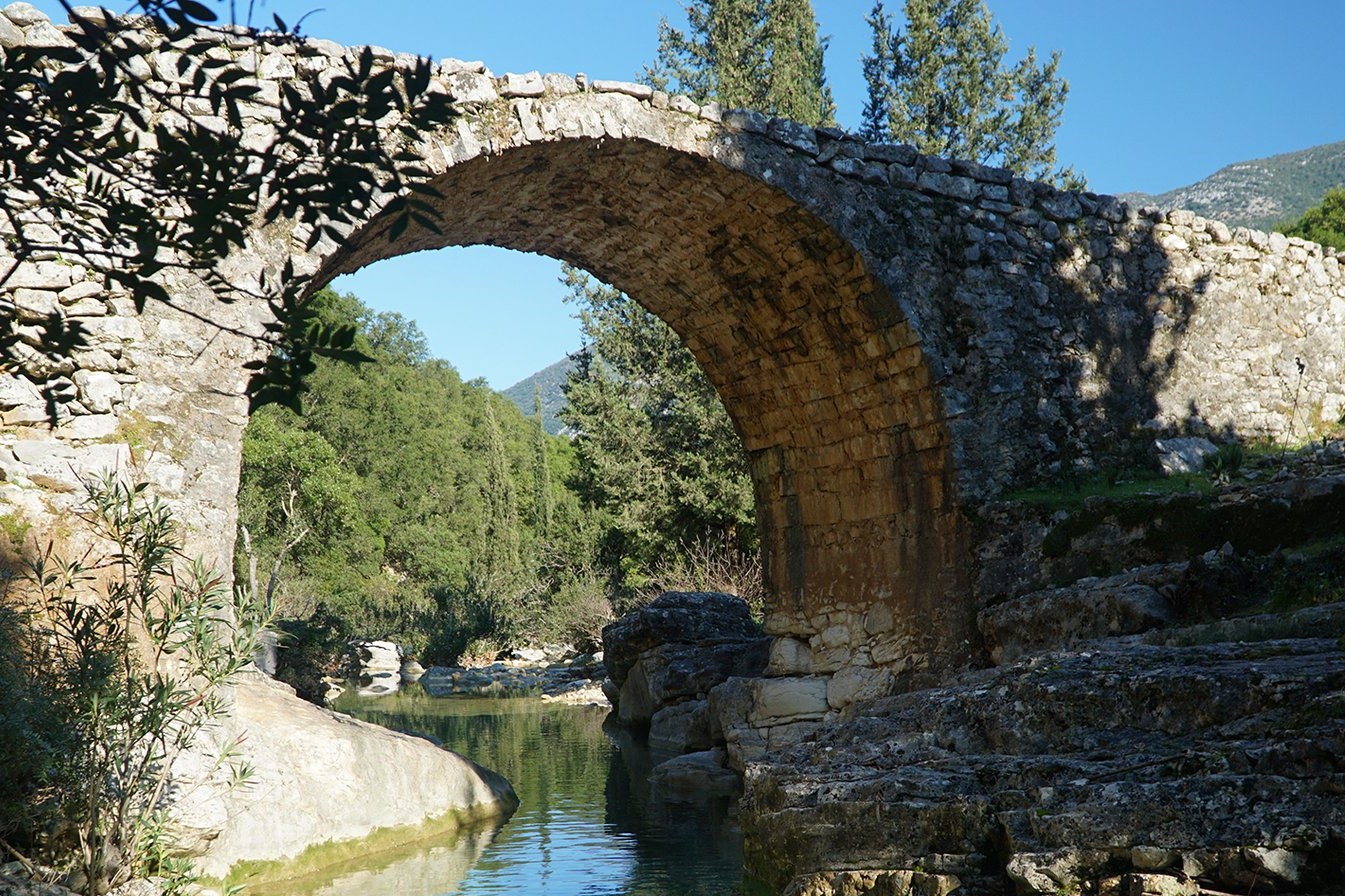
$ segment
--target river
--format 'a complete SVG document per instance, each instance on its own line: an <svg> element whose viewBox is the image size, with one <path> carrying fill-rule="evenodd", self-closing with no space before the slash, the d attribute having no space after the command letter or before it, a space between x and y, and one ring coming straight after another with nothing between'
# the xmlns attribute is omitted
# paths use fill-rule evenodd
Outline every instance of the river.
<svg viewBox="0 0 1345 896"><path fill-rule="evenodd" d="M336 709L390 728L433 736L443 745L505 775L522 799L520 809L504 824L486 826L437 841L415 843L349 861L303 879L247 889L257 896L482 896L529 894L589 896L753 896L768 892L742 876L741 835L734 820L735 800L672 802L651 793L645 779L654 761L644 743L606 721L605 709L559 705L535 699L434 698L414 687L398 695L374 698L342 697Z"/></svg>

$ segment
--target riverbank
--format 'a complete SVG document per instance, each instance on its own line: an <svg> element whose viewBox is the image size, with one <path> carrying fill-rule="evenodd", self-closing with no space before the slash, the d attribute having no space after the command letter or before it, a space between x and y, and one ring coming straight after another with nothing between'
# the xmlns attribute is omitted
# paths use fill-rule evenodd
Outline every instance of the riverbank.
<svg viewBox="0 0 1345 896"><path fill-rule="evenodd" d="M571 647L523 648L512 651L510 656L487 664L421 667L415 660L403 657L395 643L353 641L357 661L350 670L355 680L326 679L325 703L332 704L349 690L363 697L375 698L394 695L406 688L418 689L433 697L467 697L490 698L532 697L576 705L609 705L600 685L606 674L603 652L581 653Z"/></svg>

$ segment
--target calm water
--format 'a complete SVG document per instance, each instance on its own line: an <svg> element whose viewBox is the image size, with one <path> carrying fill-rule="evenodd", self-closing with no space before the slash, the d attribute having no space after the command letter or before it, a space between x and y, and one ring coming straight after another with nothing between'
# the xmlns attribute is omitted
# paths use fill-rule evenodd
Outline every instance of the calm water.
<svg viewBox="0 0 1345 896"><path fill-rule="evenodd" d="M513 784L523 804L502 827L487 827L437 842L425 842L346 863L323 874L254 892L269 896L435 896L442 894L541 894L597 896L721 896L764 892L742 879L741 836L732 817L734 801L671 802L650 791L645 779L654 761L644 747L614 726L604 730L605 710L553 705L530 699L498 700L430 697L420 692L380 698L343 698L336 708L391 728L432 735L449 748L505 775Z"/></svg>

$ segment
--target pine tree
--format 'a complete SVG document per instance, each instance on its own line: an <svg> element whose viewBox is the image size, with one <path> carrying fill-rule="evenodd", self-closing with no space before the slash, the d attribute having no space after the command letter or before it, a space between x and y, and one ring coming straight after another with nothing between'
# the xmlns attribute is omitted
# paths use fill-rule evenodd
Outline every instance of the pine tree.
<svg viewBox="0 0 1345 896"><path fill-rule="evenodd" d="M671 26L665 18L660 22L657 60L642 73L645 81L657 88L686 94L699 103L715 101L728 108L748 108L814 125L833 123L834 104L825 80L823 58L827 40L819 38L810 0L694 0L687 9L688 29L684 32Z"/></svg>
<svg viewBox="0 0 1345 896"><path fill-rule="evenodd" d="M712 540L745 552L755 550L754 498L741 444L719 397L688 349L667 325L628 297L572 267L566 267L567 301L576 302L587 345L580 366L569 376L563 418L577 433L575 444L580 469L575 486L590 505L603 511L608 519L608 558L621 585L639 587L653 566L692 542Z"/></svg>
<svg viewBox="0 0 1345 896"><path fill-rule="evenodd" d="M1060 53L1039 64L1034 47L1015 65L1005 68L1008 42L982 0L905 0L906 30L899 32L879 1L867 18L873 35L873 53L862 58L868 93L861 130L865 137L911 144L922 153L959 158L1005 167L1025 177L1061 181L1076 188L1083 180L1071 170L1056 170L1055 133L1059 125L1069 85L1058 76Z"/></svg>

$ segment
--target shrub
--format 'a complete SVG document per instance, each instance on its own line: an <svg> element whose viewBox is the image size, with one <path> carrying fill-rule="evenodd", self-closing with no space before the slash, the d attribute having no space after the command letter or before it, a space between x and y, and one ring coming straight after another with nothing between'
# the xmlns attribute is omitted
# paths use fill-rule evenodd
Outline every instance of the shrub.
<svg viewBox="0 0 1345 896"><path fill-rule="evenodd" d="M640 590L642 603L647 603L665 591L713 591L736 595L744 600L759 620L764 610L765 595L760 553L743 551L727 536L717 538L707 537L681 543L672 555L663 558L653 566L646 586ZM635 607L623 607L625 613Z"/></svg>
<svg viewBox="0 0 1345 896"><path fill-rule="evenodd" d="M1205 468L1215 482L1227 482L1241 470L1245 459L1245 450L1239 442L1231 442L1220 445L1215 453L1206 459Z"/></svg>
<svg viewBox="0 0 1345 896"><path fill-rule="evenodd" d="M28 562L28 577L37 590L23 627L28 641L19 651L28 698L42 702L24 711L30 737L42 734L41 719L59 719L63 740L45 767L29 772L23 794L28 822L53 816L64 834L44 842L32 835L45 861L66 868L68 887L92 896L133 878L157 873L182 883L187 868L171 859L166 843L165 804L173 759L192 746L199 731L226 712L219 688L252 660L257 628L249 605L200 561L185 561L179 530L165 505L149 496L145 485L126 485L110 475L87 484L87 508L80 517L108 547L106 555L88 551L71 560L49 544ZM220 763L235 784L245 779L249 770L231 759L232 747L226 747Z"/></svg>

